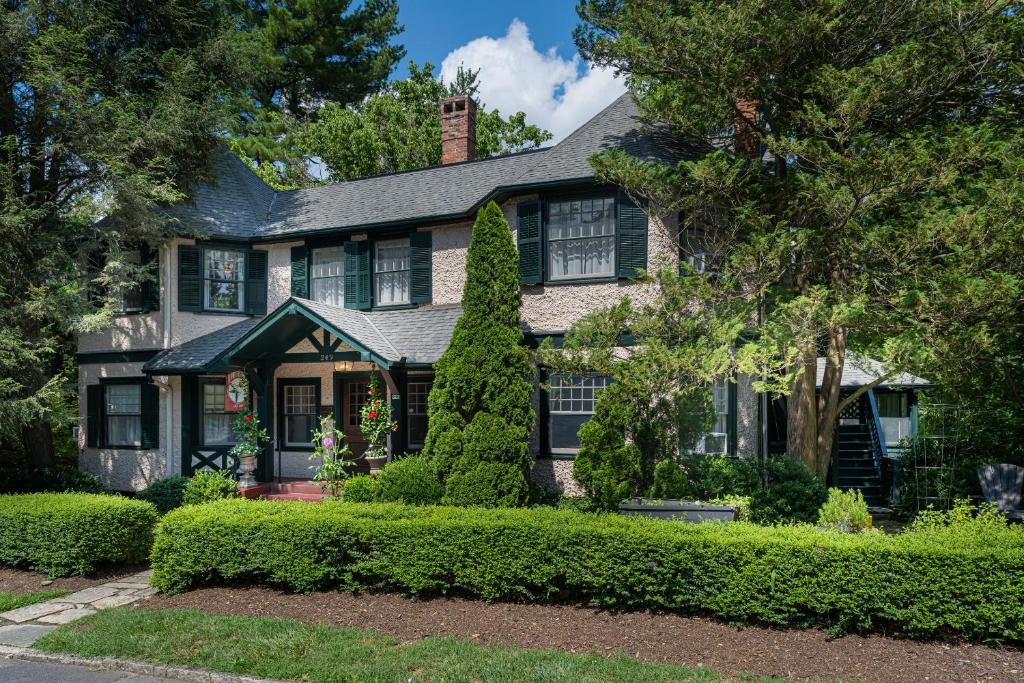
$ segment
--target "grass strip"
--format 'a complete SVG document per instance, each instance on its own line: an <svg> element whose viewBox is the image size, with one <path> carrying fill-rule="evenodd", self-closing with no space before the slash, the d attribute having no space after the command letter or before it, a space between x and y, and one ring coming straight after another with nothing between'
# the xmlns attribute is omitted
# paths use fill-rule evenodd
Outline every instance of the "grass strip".
<svg viewBox="0 0 1024 683"><path fill-rule="evenodd" d="M659 683L664 681L713 682L727 680L715 672L703 669L643 663L623 656L609 657L476 644L452 638L435 637L403 644L399 639L368 630L316 625L281 619L209 615L193 610L166 610L154 611L121 608L104 610L85 619L65 625L38 641L35 648L86 657L113 657L279 679L309 681L365 681L426 682L495 681ZM771 679L743 678L751 682Z"/></svg>
<svg viewBox="0 0 1024 683"><path fill-rule="evenodd" d="M67 590L45 590L29 593L16 593L0 591L0 612L11 610L52 599L63 597L71 592Z"/></svg>

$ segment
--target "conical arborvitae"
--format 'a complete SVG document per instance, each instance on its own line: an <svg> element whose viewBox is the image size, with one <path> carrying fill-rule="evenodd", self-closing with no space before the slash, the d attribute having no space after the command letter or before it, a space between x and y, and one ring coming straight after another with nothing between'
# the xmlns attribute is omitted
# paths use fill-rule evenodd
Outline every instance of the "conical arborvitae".
<svg viewBox="0 0 1024 683"><path fill-rule="evenodd" d="M458 320L449 347L435 365L435 378L428 405L429 424L425 447L445 485L445 503L456 505L510 506L523 504L527 498L529 459L527 441L534 419L531 401L535 369L524 346L519 321L520 297L517 253L508 224L498 206L491 201L478 212L468 252L462 316Z"/></svg>

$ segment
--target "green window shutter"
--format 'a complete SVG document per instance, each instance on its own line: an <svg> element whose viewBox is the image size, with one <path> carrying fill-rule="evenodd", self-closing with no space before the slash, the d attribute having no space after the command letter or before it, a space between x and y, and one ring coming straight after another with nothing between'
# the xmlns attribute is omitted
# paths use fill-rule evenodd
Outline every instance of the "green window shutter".
<svg viewBox="0 0 1024 683"><path fill-rule="evenodd" d="M631 201L621 190L616 198L617 274L621 278L633 278L638 276L639 271L647 269L648 231L648 217L644 209Z"/></svg>
<svg viewBox="0 0 1024 683"><path fill-rule="evenodd" d="M267 252L263 250L251 250L246 255L245 300L245 307L246 313L257 315L265 315L267 311Z"/></svg>
<svg viewBox="0 0 1024 683"><path fill-rule="evenodd" d="M415 304L431 302L432 296L432 232L415 232L410 235L410 301Z"/></svg>
<svg viewBox="0 0 1024 683"><path fill-rule="evenodd" d="M141 448L150 449L159 448L159 389L154 383L143 383L141 387Z"/></svg>
<svg viewBox="0 0 1024 683"><path fill-rule="evenodd" d="M102 442L103 408L104 397L102 385L96 384L86 386L86 416L87 446L91 448L100 448Z"/></svg>
<svg viewBox="0 0 1024 683"><path fill-rule="evenodd" d="M160 303L160 273L159 250L146 246L141 249L141 263L145 266L151 266L150 273L153 277L141 284L142 313L146 313L159 311Z"/></svg>
<svg viewBox="0 0 1024 683"><path fill-rule="evenodd" d="M178 311L200 311L202 307L202 290L203 286L202 273L202 247L191 245L178 245Z"/></svg>
<svg viewBox="0 0 1024 683"><path fill-rule="evenodd" d="M368 241L350 241L344 243L344 272L345 308L365 310L372 307L371 292L370 253Z"/></svg>
<svg viewBox="0 0 1024 683"><path fill-rule="evenodd" d="M541 201L530 201L517 204L517 241L519 262L520 280L523 285L542 283L543 278L543 262Z"/></svg>
<svg viewBox="0 0 1024 683"><path fill-rule="evenodd" d="M309 251L305 245L291 247L291 295L294 297L305 298L309 298Z"/></svg>

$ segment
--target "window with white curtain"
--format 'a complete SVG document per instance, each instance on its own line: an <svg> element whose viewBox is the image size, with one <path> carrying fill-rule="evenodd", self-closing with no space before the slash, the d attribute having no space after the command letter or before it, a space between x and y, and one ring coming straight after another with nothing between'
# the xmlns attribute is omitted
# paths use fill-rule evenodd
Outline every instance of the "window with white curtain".
<svg viewBox="0 0 1024 683"><path fill-rule="evenodd" d="M343 246L313 249L310 277L312 300L326 304L340 307L344 305L344 289L343 266L344 261Z"/></svg>
<svg viewBox="0 0 1024 683"><path fill-rule="evenodd" d="M238 250L216 249L206 249L205 253L204 288L205 308L210 310L237 311L244 311L244 287L245 253Z"/></svg>
<svg viewBox="0 0 1024 683"><path fill-rule="evenodd" d="M375 242L373 270L375 305L380 306L406 304L410 301L409 278L410 263L409 259L410 243L408 238Z"/></svg>
<svg viewBox="0 0 1024 683"><path fill-rule="evenodd" d="M727 454L729 450L728 424L729 420L729 384L727 379L723 378L715 382L712 387L712 396L715 418L711 431L704 435L698 444L697 451L706 454Z"/></svg>
<svg viewBox="0 0 1024 683"><path fill-rule="evenodd" d="M612 276L615 272L615 203L613 197L602 197L549 203L547 230L549 266L549 278L554 279Z"/></svg>
<svg viewBox="0 0 1024 683"><path fill-rule="evenodd" d="M141 384L110 384L105 387L106 415L106 445L113 447L121 446L136 447L141 446L142 438Z"/></svg>
<svg viewBox="0 0 1024 683"><path fill-rule="evenodd" d="M203 445L209 446L226 445L233 445L238 441L234 428L235 413L225 412L225 385L222 379L215 382L208 382L203 384L203 398L202 429Z"/></svg>
<svg viewBox="0 0 1024 683"><path fill-rule="evenodd" d="M285 445L292 447L310 447L317 424L318 414L316 387L311 384L288 384L283 386L284 406L283 404Z"/></svg>
<svg viewBox="0 0 1024 683"><path fill-rule="evenodd" d="M578 430L594 415L596 401L600 391L608 386L610 378L604 375L573 375L558 373L550 376L549 381L550 387L548 408L549 448L550 452L569 454L577 452L579 448Z"/></svg>

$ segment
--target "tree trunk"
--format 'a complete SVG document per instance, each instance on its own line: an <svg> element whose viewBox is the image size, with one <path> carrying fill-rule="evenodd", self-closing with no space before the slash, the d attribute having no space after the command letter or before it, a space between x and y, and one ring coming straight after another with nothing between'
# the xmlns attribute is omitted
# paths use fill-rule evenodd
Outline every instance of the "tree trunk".
<svg viewBox="0 0 1024 683"><path fill-rule="evenodd" d="M839 413L840 395L847 343L847 331L845 327L838 327L830 330L828 349L826 353L822 386L817 402L818 421L817 426L816 459L815 473L823 479L827 476Z"/></svg>
<svg viewBox="0 0 1024 683"><path fill-rule="evenodd" d="M787 415L787 447L789 456L803 463L812 472L816 471L817 418L816 413L816 348L813 342L801 344L800 353L797 361L799 369L792 383L789 397Z"/></svg>
<svg viewBox="0 0 1024 683"><path fill-rule="evenodd" d="M51 421L44 419L32 421L32 422L22 427L21 434L22 446L27 466L31 469L55 466L55 456Z"/></svg>

